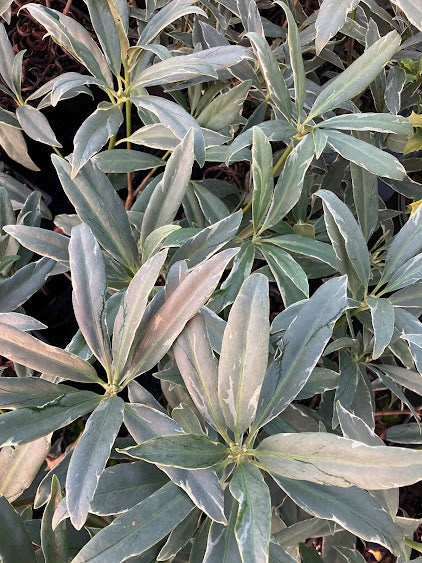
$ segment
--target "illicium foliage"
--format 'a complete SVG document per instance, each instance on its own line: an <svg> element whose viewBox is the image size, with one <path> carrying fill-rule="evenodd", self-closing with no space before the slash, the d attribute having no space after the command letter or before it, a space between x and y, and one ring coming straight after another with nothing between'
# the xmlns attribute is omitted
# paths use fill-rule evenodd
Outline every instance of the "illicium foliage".
<svg viewBox="0 0 422 563"><path fill-rule="evenodd" d="M85 0L95 37L73 18L40 3L24 6L50 37L86 68L86 73L64 72L25 98L21 85L23 52L15 54L4 25L0 23L0 89L14 100L16 112L0 109L0 142L8 156L30 169L38 169L28 154L23 134L52 148L54 169L76 213L53 218L61 233L46 229L41 221L52 217L38 193L0 171L0 354L13 362L17 378L4 373L0 381L0 554L2 561L91 562L145 561L258 563L321 559L305 540L323 537L322 559L361 561L356 538L385 546L402 563L422 547L412 539L419 522L399 511L399 488L422 479L420 410L409 391L422 396L422 208L416 201L406 222L379 197L379 178L403 198L422 200L422 186L406 174L421 169L418 146L422 12L418 1L322 1L318 11L308 16L298 2L249 0L163 1L147 0L143 9L131 7L125 0ZM74 313L80 328L64 350L47 344L39 332L47 326L25 314L24 304L52 276L70 272ZM97 88L105 98L75 132L72 154L61 154L60 133L53 131L42 110ZM380 390L395 404L404 403L416 421L388 428L387 440L402 446L387 446L375 432L375 395ZM79 439L62 453L53 433L84 417ZM207 162L234 175L237 184L196 172ZM142 386L146 372L160 379L164 400L160 402ZM10 24L11 1L0 4L2 18ZM47 471L44 461L50 449L58 462ZM141 185L135 187L136 171L148 171ZM151 94L151 86L159 86L165 95ZM126 189L124 205L118 191Z"/></svg>

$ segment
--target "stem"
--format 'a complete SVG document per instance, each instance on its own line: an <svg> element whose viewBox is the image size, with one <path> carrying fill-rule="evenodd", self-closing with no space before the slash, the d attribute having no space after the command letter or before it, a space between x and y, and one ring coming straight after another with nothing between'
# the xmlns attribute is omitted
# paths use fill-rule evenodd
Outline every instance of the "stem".
<svg viewBox="0 0 422 563"><path fill-rule="evenodd" d="M132 200L128 202L128 197L125 204L125 206L126 210L130 209L134 199L136 198L139 193L151 177L158 169L158 167L156 167L152 169L142 181L138 187L134 190L132 196ZM161 158L164 162L171 153L169 149Z"/></svg>
<svg viewBox="0 0 422 563"><path fill-rule="evenodd" d="M280 158L273 168L273 175L275 175L277 171L281 168L289 155L292 152L293 148L293 144L291 141L290 143L284 151Z"/></svg>
<svg viewBox="0 0 422 563"><path fill-rule="evenodd" d="M408 409L404 409L402 410L396 410L380 411L376 411L374 414L375 417L379 417L393 415L409 415L414 414ZM418 414L422 412L422 405L419 406L414 408L414 409Z"/></svg>
<svg viewBox="0 0 422 563"><path fill-rule="evenodd" d="M64 158L64 157L58 148L54 146L52 146L52 147L54 151L59 157Z"/></svg>
<svg viewBox="0 0 422 563"><path fill-rule="evenodd" d="M116 135L114 135L110 138L108 146L108 150L112 150L114 148L116 141Z"/></svg>

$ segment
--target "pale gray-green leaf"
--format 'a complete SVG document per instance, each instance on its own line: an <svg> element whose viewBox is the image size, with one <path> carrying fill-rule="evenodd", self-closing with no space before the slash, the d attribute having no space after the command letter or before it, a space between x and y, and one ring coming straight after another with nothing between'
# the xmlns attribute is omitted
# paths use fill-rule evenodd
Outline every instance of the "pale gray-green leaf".
<svg viewBox="0 0 422 563"><path fill-rule="evenodd" d="M316 36L315 45L317 56L333 36L334 37L346 21L348 13L352 11L358 4L360 0L323 0L323 1L319 10L316 22Z"/></svg>
<svg viewBox="0 0 422 563"><path fill-rule="evenodd" d="M375 341L372 355L373 359L377 359L383 352L390 342L392 338L394 330L394 325L395 317L394 308L389 299L376 298L369 296L367 298L367 303L370 308L373 328L374 330Z"/></svg>
<svg viewBox="0 0 422 563"><path fill-rule="evenodd" d="M63 146L58 141L47 119L40 111L33 107L28 105L18 106L16 110L16 115L22 128L27 135L36 141L52 146L59 147Z"/></svg>

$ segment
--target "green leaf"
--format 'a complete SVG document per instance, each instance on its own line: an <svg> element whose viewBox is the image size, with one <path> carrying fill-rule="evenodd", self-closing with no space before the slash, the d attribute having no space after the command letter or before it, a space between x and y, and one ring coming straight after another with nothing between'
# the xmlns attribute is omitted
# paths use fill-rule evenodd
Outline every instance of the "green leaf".
<svg viewBox="0 0 422 563"><path fill-rule="evenodd" d="M108 373L110 373L112 360L111 355L111 349L105 314L105 299L107 291L107 282L104 263L100 248L88 226L83 223L72 229L72 234L69 246L69 254L73 291L72 297L75 315L81 331L89 347Z"/></svg>
<svg viewBox="0 0 422 563"><path fill-rule="evenodd" d="M8 377L2 377L0 380L0 408L5 409L15 409L27 406L30 407L38 407L42 406L64 394L77 392L76 389L67 385L52 383L38 377L26 377L22 378Z"/></svg>
<svg viewBox="0 0 422 563"><path fill-rule="evenodd" d="M422 278L422 252L409 260L399 268L394 271L389 278L388 283L384 290L386 292L397 290L413 284Z"/></svg>
<svg viewBox="0 0 422 563"><path fill-rule="evenodd" d="M316 549L307 544L301 543L299 546L299 550L302 562L305 563L323 563L324 560L322 558L316 550Z"/></svg>
<svg viewBox="0 0 422 563"><path fill-rule="evenodd" d="M29 537L27 533L23 522L18 514L8 502L5 497L0 496L0 556L5 562L16 563L36 563L33 547Z"/></svg>
<svg viewBox="0 0 422 563"><path fill-rule="evenodd" d="M216 286L226 266L237 252L237 249L229 249L212 257L193 269L190 273L171 294L165 301L158 313L147 326L143 337L138 346L130 367L130 371L125 379L131 379L137 375L151 369L163 357L182 330L187 321L194 316L209 298Z"/></svg>
<svg viewBox="0 0 422 563"><path fill-rule="evenodd" d="M143 264L132 280L125 294L114 323L113 336L113 360L116 377L121 374L125 366L134 350L134 344L136 336L136 332L141 322L148 302L148 298L153 288L165 261L167 255L167 251L161 251Z"/></svg>
<svg viewBox="0 0 422 563"><path fill-rule="evenodd" d="M317 55L319 55L322 50L331 38L334 37L345 23L347 18L347 14L353 10L359 4L359 0L323 0L322 4L319 10L316 22L316 37L315 46Z"/></svg>
<svg viewBox="0 0 422 563"><path fill-rule="evenodd" d="M376 229L378 222L378 180L376 176L363 168L351 162L350 167L352 181L353 195L358 222L366 241L368 241L370 237Z"/></svg>
<svg viewBox="0 0 422 563"><path fill-rule="evenodd" d="M195 535L200 515L199 509L193 509L187 517L174 528L170 534L165 544L157 557L157 561L166 561L177 555L177 554L190 540Z"/></svg>
<svg viewBox="0 0 422 563"><path fill-rule="evenodd" d="M98 405L102 398L100 396L88 391L80 391L60 396L41 407L33 407L23 408L0 415L0 443L2 446L23 444L47 435L57 429L67 425L77 418L86 414L92 410Z"/></svg>
<svg viewBox="0 0 422 563"><path fill-rule="evenodd" d="M351 131L351 130L368 131L377 131L387 133L392 133L409 136L413 133L413 128L411 122L406 118L399 115L393 115L382 113L355 113L335 116L318 123L316 127Z"/></svg>
<svg viewBox="0 0 422 563"><path fill-rule="evenodd" d="M46 229L23 225L9 225L3 229L13 237L23 246L36 253L53 259L67 266L69 259L68 249L69 241L68 237Z"/></svg>
<svg viewBox="0 0 422 563"><path fill-rule="evenodd" d="M211 64L200 58L196 57L195 53L190 55L183 55L163 60L146 68L136 75L133 83L132 88L144 88L158 85L191 80L200 77L203 82L218 79L218 75Z"/></svg>
<svg viewBox="0 0 422 563"><path fill-rule="evenodd" d="M287 5L279 0L275 0L277 4L282 7L286 15L288 23L288 42L291 68L293 73L295 97L295 104L299 122L300 122L303 108L306 96L306 78L304 65L302 57L302 48L298 28L292 13Z"/></svg>
<svg viewBox="0 0 422 563"><path fill-rule="evenodd" d="M45 343L24 332L18 330L10 326L1 324L0 347L0 354L5 356L13 361L40 372L53 376L80 382L96 382L102 384L104 382L98 377L94 368L87 362L76 356L65 351Z"/></svg>
<svg viewBox="0 0 422 563"><path fill-rule="evenodd" d="M121 426L123 419L124 401L115 395L103 401L94 411L88 420L84 431L77 443L70 461L66 482L66 501L72 524L77 530L81 529L85 522L88 515L90 504L94 496L100 476L104 469L110 454L112 446Z"/></svg>
<svg viewBox="0 0 422 563"><path fill-rule="evenodd" d="M388 34L377 41L370 47L344 71L336 77L325 86L317 97L311 109L306 122L308 122L315 117L340 106L345 102L353 98L364 90L382 70L386 64L400 47L400 36L397 32L393 31Z"/></svg>
<svg viewBox="0 0 422 563"><path fill-rule="evenodd" d="M265 375L268 358L269 326L269 310L268 281L266 277L261 274L252 274L244 283L230 311L226 328L224 333L218 370L218 395L220 404L226 423L235 432L235 441L239 440L241 435L253 421L256 411L262 383Z"/></svg>
<svg viewBox="0 0 422 563"><path fill-rule="evenodd" d="M378 359L389 344L393 336L394 328L395 315L393 306L389 299L376 298L369 296L367 298L367 303L370 308L373 328L374 330L375 341L372 355L373 359Z"/></svg>
<svg viewBox="0 0 422 563"><path fill-rule="evenodd" d="M158 228L169 224L173 221L180 206L189 184L194 160L194 132L190 130L179 145L175 149L167 163L162 180L158 183L154 190L150 199L143 218L141 233L141 244L144 244L146 237L151 233Z"/></svg>
<svg viewBox="0 0 422 563"><path fill-rule="evenodd" d="M126 173L141 170L147 170L152 168L164 166L165 162L160 158L145 152L135 150L121 149L115 149L111 151L103 151L95 155L92 160L96 166L106 173Z"/></svg>
<svg viewBox="0 0 422 563"><path fill-rule="evenodd" d="M73 563L98 563L106 561L117 561L141 554L164 537L191 512L193 505L188 496L178 487L172 483L168 483L150 496L117 518L108 526L100 531L86 544L75 558Z"/></svg>
<svg viewBox="0 0 422 563"><path fill-rule="evenodd" d="M13 62L15 54L12 47L10 42L5 28L3 23L0 23L0 74L5 82L13 92L14 90L14 86L12 76L12 70Z"/></svg>
<svg viewBox="0 0 422 563"><path fill-rule="evenodd" d="M44 324L29 316L19 313L10 312L8 313L0 313L0 322L9 325L13 326L19 330L26 331L41 330L47 328L47 325Z"/></svg>
<svg viewBox="0 0 422 563"><path fill-rule="evenodd" d="M158 465L176 467L184 469L204 469L210 467L219 463L226 459L229 453L228 447L220 443L210 440L207 436L194 434L175 434L164 436L158 436L139 445L127 448L123 451L132 457L138 458Z"/></svg>
<svg viewBox="0 0 422 563"><path fill-rule="evenodd" d="M292 113L292 106L289 93L285 81L279 68L277 60L270 48L265 38L254 32L245 34L250 40L257 56L260 69L265 81L272 101L276 107L284 116L290 122Z"/></svg>
<svg viewBox="0 0 422 563"><path fill-rule="evenodd" d="M412 24L416 26L422 32L422 9L418 1L419 0L391 0L394 4L398 6L405 14Z"/></svg>
<svg viewBox="0 0 422 563"><path fill-rule="evenodd" d="M13 502L20 497L23 492L29 487L35 478L50 450L50 436L42 437L37 440L17 446L11 446L3 447L0 452L0 494L6 497L9 502Z"/></svg>
<svg viewBox="0 0 422 563"><path fill-rule="evenodd" d="M340 437L333 434L304 432L302 433L273 435L263 439L254 453L269 472L286 477L301 480L310 481L324 485L331 485L343 487L356 486L367 489L386 489L413 483L419 479L422 465L422 451L411 450L402 448L392 448L368 446L356 441Z"/></svg>
<svg viewBox="0 0 422 563"><path fill-rule="evenodd" d="M235 528L238 510L238 504L229 491L229 487L227 487L224 496L224 510L227 521L226 526L216 522L212 522L209 531L206 548L203 558L203 562L214 563L241 563L242 561L238 545L235 534Z"/></svg>
<svg viewBox="0 0 422 563"><path fill-rule="evenodd" d="M362 167L372 173L379 176L383 176L398 180L402 180L406 177L406 172L403 166L394 156L352 136L344 134L338 131L327 129L326 132L328 144L346 159Z"/></svg>
<svg viewBox="0 0 422 563"><path fill-rule="evenodd" d="M422 444L422 434L421 429L419 424L415 423L409 423L407 424L402 424L395 426L389 428L387 432L387 440L397 443L406 444Z"/></svg>
<svg viewBox="0 0 422 563"><path fill-rule="evenodd" d="M74 179L80 170L89 160L94 155L100 150L110 137L116 135L123 120L122 112L118 106L107 102L101 102L97 109L84 121L76 133L74 139L74 148L71 161L72 166L71 179Z"/></svg>
<svg viewBox="0 0 422 563"><path fill-rule="evenodd" d="M271 420L286 408L302 389L321 355L325 346L330 338L335 323L347 307L346 278L340 277L325 282L302 307L297 316L290 325L283 336L284 351L281 361L277 361L278 375L273 386L269 387L264 383L254 429L258 428Z"/></svg>
<svg viewBox="0 0 422 563"><path fill-rule="evenodd" d="M380 370L397 384L400 386L403 386L415 392L416 393L421 394L422 387L422 383L420 374L413 370L408 369L392 365L383 364L377 366ZM371 369L375 368L371 365Z"/></svg>
<svg viewBox="0 0 422 563"><path fill-rule="evenodd" d="M334 269L337 269L337 263L335 254L333 248L329 244L304 236L296 234L288 234L286 235L278 236L267 239L263 239L263 242L277 246L293 253L305 256L329 265Z"/></svg>
<svg viewBox="0 0 422 563"><path fill-rule="evenodd" d="M245 122L244 118L240 117L243 109L243 104L251 86L251 81L244 81L227 92L215 97L201 112L197 118L199 125L215 131L219 131L229 126Z"/></svg>
<svg viewBox="0 0 422 563"><path fill-rule="evenodd" d="M324 218L329 236L331 240L337 257L339 270L344 274L347 274L349 284L353 290L354 296L359 287L356 283L356 274L364 287L367 288L370 274L370 261L366 243L362 233L356 221L348 207L332 192L325 190L320 190L316 193L323 200L324 214Z"/></svg>
<svg viewBox="0 0 422 563"><path fill-rule="evenodd" d="M239 504L235 527L235 533L241 555L243 561L254 562L268 561L271 520L271 505L270 492L263 478L261 471L250 463L240 463L233 475L230 482L230 491Z"/></svg>
<svg viewBox="0 0 422 563"><path fill-rule="evenodd" d="M419 373L422 373L422 323L409 312L397 307L395 310L395 325L402 334L402 338L408 341L411 353Z"/></svg>
<svg viewBox="0 0 422 563"><path fill-rule="evenodd" d="M103 471L99 479L95 493L90 505L89 512L102 516L112 515L124 512L148 497L169 481L165 474L153 465L142 461L131 463L123 463L109 467Z"/></svg>
<svg viewBox="0 0 422 563"><path fill-rule="evenodd" d="M251 168L253 180L252 208L253 226L256 233L270 205L274 187L274 183L272 171L273 163L273 157L271 145L262 130L255 126L253 130L252 155L252 166Z"/></svg>
<svg viewBox="0 0 422 563"><path fill-rule="evenodd" d="M294 206L299 200L302 192L305 175L313 159L314 153L314 147L312 135L307 135L298 144L289 155L276 184L271 205L263 224L261 231L268 229L277 224Z"/></svg>
<svg viewBox="0 0 422 563"><path fill-rule="evenodd" d="M64 190L69 199L74 206L81 220L89 226L98 242L119 262L125 265L133 271L137 271L139 264L139 257L136 242L133 238L127 214L121 201L114 188L105 175L91 164L87 164L74 180L71 179L71 165L65 160L53 154L52 160Z"/></svg>
<svg viewBox="0 0 422 563"><path fill-rule="evenodd" d="M41 524L41 545L45 563L62 563L69 558L66 528L66 521L60 522L53 531L52 521L55 510L63 497L59 480L53 475L51 486L51 494L50 499L45 508Z"/></svg>
<svg viewBox="0 0 422 563"><path fill-rule="evenodd" d="M18 106L16 110L16 115L22 128L27 135L36 141L52 146L59 147L63 146L56 139L54 132L51 128L47 119L40 111L33 107L28 105Z"/></svg>
<svg viewBox="0 0 422 563"><path fill-rule="evenodd" d="M183 380L192 399L200 412L213 427L224 424L224 417L218 399L218 364L211 347L205 322L204 315L200 312L189 321L173 345L173 352Z"/></svg>

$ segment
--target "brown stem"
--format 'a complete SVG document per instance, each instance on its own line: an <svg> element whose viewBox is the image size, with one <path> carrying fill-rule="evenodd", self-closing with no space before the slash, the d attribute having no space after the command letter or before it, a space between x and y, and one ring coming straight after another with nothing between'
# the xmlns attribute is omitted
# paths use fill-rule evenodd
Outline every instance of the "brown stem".
<svg viewBox="0 0 422 563"><path fill-rule="evenodd" d="M63 14L66 15L69 11L71 7L72 3L73 0L67 0L65 7L63 10Z"/></svg>
<svg viewBox="0 0 422 563"><path fill-rule="evenodd" d="M397 415L395 416L402 415L409 415L414 414L408 409L404 409L402 410L397 410L379 411L375 412L375 417L380 417L384 416ZM414 408L414 409L418 415L422 412L422 405L419 406Z"/></svg>

